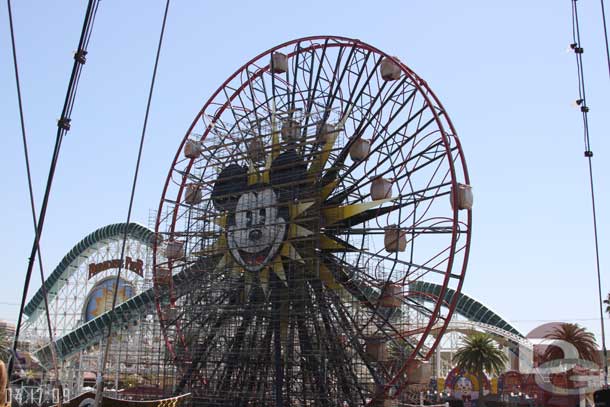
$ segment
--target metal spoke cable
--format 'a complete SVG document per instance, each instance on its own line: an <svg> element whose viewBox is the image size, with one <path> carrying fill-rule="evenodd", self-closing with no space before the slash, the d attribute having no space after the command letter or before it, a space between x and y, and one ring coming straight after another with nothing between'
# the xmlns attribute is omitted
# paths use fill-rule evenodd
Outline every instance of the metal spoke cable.
<svg viewBox="0 0 610 407"><path fill-rule="evenodd" d="M601 276L599 250L595 195L594 190L594 181L592 161L593 155L591 147L588 123L588 116L589 108L586 102L586 98L584 72L582 59L582 55L584 51L581 45L577 4L577 0L572 0L572 23L573 41L571 47L575 54L577 65L579 93L579 98L576 102L582 112L584 144L585 149L584 154L588 161L589 178L592 209L593 227L597 278L598 294L603 354L604 364L604 387L608 387L608 371L607 350L605 342L605 328L603 310L603 300L601 288ZM605 14L604 16L604 30L605 28ZM610 72L610 58L609 61L609 74ZM602 1L602 11L603 9L603 0ZM607 41L605 46L608 47Z"/></svg>
<svg viewBox="0 0 610 407"><path fill-rule="evenodd" d="M11 5L11 1L7 0L7 6L11 38L12 52L18 103L22 140L24 151L25 162L28 188L34 231L36 231L38 222L37 223L36 210L32 182L29 158L28 147L25 124L21 91L15 39ZM61 407L63 393L58 368L54 338L49 310L48 298L46 288L44 284L45 278L40 246L37 246L37 252L40 277L43 283L41 288L44 301L44 308L48 332L53 370L55 374L55 378L59 392L59 404Z"/></svg>
<svg viewBox="0 0 610 407"><path fill-rule="evenodd" d="M160 56L170 2L170 0L166 0L160 35L157 48L155 61L149 91L137 157L133 179L127 215L126 224L130 224L135 194L139 172L149 115ZM104 389L104 374L108 358L109 351L112 341L112 324L109 324L104 347L101 365L97 378L96 394L94 407L101 405L102 394ZM114 310L117 304L117 298L119 287L120 278L124 262L126 245L128 234L128 228L125 228L122 239L121 252L118 270L113 287L113 296L112 305L110 311Z"/></svg>
<svg viewBox="0 0 610 407"><path fill-rule="evenodd" d="M82 67L86 61L85 57L87 53L86 48L92 33L91 28L93 24L98 5L98 0L90 0L88 4L81 32L79 43L76 54L74 56L74 63L61 116L57 124L58 128L43 200L41 206L33 244L28 261L19 313L12 348L13 355L10 359L8 365L8 376L11 377L14 366L18 341L23 318L24 310L33 268L38 251L43 229L52 185L62 143L64 137L70 128L70 115L74 103L78 81Z"/></svg>

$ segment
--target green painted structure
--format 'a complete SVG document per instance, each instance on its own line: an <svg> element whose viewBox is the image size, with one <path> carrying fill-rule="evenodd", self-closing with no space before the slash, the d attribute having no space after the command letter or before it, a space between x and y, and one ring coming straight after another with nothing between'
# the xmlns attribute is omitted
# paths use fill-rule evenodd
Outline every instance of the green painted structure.
<svg viewBox="0 0 610 407"><path fill-rule="evenodd" d="M486 324L504 330L521 337L524 337L519 331L493 311L478 301L460 292L457 298L455 313L456 312L471 321ZM432 296L437 299L442 289L441 285L428 282L418 281L410 284L409 289L409 293L410 297L415 298L419 297L424 300ZM443 300L443 304L449 304L454 298L456 291L448 288L445 293Z"/></svg>
<svg viewBox="0 0 610 407"><path fill-rule="evenodd" d="M116 306L114 310L105 313L91 320L56 340L53 345L49 344L38 350L35 355L44 363L50 361L51 356L50 349L54 344L58 358L65 358L98 342L111 324L129 325L147 313L154 312L155 302L154 288L151 288ZM87 255L92 252L99 246L111 240L122 239L126 232L129 237L139 240L149 246L153 244L155 235L153 231L137 223L117 223L100 228L87 236L74 246L64 257L44 283L49 299L56 295L73 272L87 259ZM517 336L524 337L519 331L487 307L469 296L460 293L458 295L455 312L473 322L489 325ZM425 301L433 297L437 298L442 289L441 285L428 282L417 281L409 284L409 297ZM26 306L25 313L31 318L36 318L43 309L43 291L42 286ZM443 300L444 304L449 304L456 294L455 290L447 289ZM181 273L172 277L178 287L187 276Z"/></svg>

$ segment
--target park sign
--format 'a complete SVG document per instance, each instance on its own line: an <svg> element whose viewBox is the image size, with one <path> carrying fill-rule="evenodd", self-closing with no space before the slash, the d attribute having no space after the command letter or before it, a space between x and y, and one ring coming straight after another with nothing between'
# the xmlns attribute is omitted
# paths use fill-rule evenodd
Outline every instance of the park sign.
<svg viewBox="0 0 610 407"><path fill-rule="evenodd" d="M88 279L90 279L99 273L106 270L111 269L117 269L122 266L126 269L131 271L135 273L141 277L143 277L143 261L140 259L134 260L130 257L128 255L125 259L125 263L123 266L121 263L121 259L114 259L105 261L98 263L93 263L89 264L88 269Z"/></svg>

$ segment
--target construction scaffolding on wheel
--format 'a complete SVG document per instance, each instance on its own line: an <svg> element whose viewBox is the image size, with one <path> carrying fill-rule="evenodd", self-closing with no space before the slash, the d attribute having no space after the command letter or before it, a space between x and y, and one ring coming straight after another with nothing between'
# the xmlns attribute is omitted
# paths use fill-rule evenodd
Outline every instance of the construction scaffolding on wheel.
<svg viewBox="0 0 610 407"><path fill-rule="evenodd" d="M337 37L312 37L288 42L257 56L232 75L205 104L181 142L167 178L155 225L154 266L156 304L166 347L176 367L176 394L190 392L192 404L209 406L388 405L410 401L429 377L428 361L452 315L455 301L443 302L445 291L461 289L468 255L472 194L460 145L446 113L427 85L400 61L360 41ZM411 283L421 281L439 284L440 296L435 299L410 290Z"/></svg>

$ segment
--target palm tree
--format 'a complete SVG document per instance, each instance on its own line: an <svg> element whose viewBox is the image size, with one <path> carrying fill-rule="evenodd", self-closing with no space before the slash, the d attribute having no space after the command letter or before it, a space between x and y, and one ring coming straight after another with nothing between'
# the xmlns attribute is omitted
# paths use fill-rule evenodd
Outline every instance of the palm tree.
<svg viewBox="0 0 610 407"><path fill-rule="evenodd" d="M605 310L610 316L610 293L607 294L607 299L602 302L605 304L606 304L606 310Z"/></svg>
<svg viewBox="0 0 610 407"><path fill-rule="evenodd" d="M479 382L479 403L483 403L483 385L485 372L492 374L498 374L503 371L508 360L508 358L503 351L496 346L493 339L489 334L483 333L472 333L465 338L462 346L458 349L453 358L453 362L461 369L471 373L476 374Z"/></svg>
<svg viewBox="0 0 610 407"><path fill-rule="evenodd" d="M545 338L561 340L572 344L578 351L580 359L591 361L599 364L599 350L594 335L579 325L570 323L565 323L555 327L549 334L545 335ZM564 357L563 352L558 346L548 346L542 358L546 361L561 359Z"/></svg>

